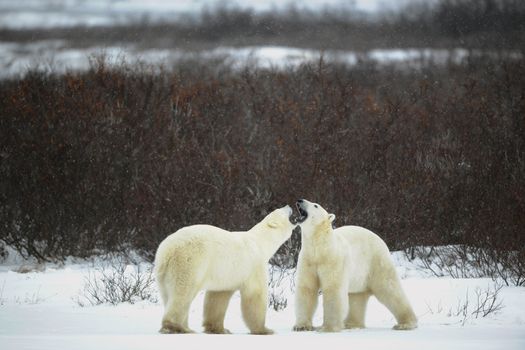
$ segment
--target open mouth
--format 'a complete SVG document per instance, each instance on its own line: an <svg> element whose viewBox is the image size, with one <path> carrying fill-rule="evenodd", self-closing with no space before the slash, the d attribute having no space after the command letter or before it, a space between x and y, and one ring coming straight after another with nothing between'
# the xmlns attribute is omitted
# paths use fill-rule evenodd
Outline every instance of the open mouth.
<svg viewBox="0 0 525 350"><path fill-rule="evenodd" d="M301 203L297 201L296 206L296 207L299 213L299 217L295 220L297 220L297 223L301 223L305 221L307 219L308 215L307 211L303 208Z"/></svg>
<svg viewBox="0 0 525 350"><path fill-rule="evenodd" d="M302 207L303 203L302 204L300 199L295 205L297 209L297 213L294 211L292 211L289 217L289 221L294 225L299 224L303 222L307 219L308 215L308 212Z"/></svg>

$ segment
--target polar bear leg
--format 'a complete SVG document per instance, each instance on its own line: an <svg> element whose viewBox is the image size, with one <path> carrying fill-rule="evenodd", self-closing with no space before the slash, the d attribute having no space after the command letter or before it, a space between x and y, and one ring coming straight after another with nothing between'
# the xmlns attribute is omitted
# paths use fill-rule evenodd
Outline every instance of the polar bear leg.
<svg viewBox="0 0 525 350"><path fill-rule="evenodd" d="M310 331L314 330L312 322L313 316L317 307L318 303L319 283L317 275L312 271L298 270L297 284L295 298L295 310L296 322L293 328L294 331Z"/></svg>
<svg viewBox="0 0 525 350"><path fill-rule="evenodd" d="M167 303L169 296L169 295L164 285L164 283L161 283L159 280L157 283L159 291L164 308L166 308Z"/></svg>
<svg viewBox="0 0 525 350"><path fill-rule="evenodd" d="M397 277L386 278L388 279L378 287L372 288L372 292L381 303L384 304L395 317L398 323L398 324L393 327L396 330L408 330L417 328L417 318L413 311L411 306L402 288L400 281Z"/></svg>
<svg viewBox="0 0 525 350"><path fill-rule="evenodd" d="M173 288L169 294L165 303L165 312L162 321L162 327L159 332L162 333L195 333L188 326L188 317L190 305L197 293L198 289L178 288Z"/></svg>
<svg viewBox="0 0 525 350"><path fill-rule="evenodd" d="M370 292L364 292L360 293L348 293L349 303L349 311L346 319L345 320L345 328L351 329L354 328L365 328L365 317L367 305L370 296Z"/></svg>
<svg viewBox="0 0 525 350"><path fill-rule="evenodd" d="M327 332L339 332L343 327L343 319L348 311L348 297L341 285L323 289L323 307L324 311L323 320L323 325L320 331Z"/></svg>
<svg viewBox="0 0 525 350"><path fill-rule="evenodd" d="M243 319L252 334L257 334L264 335L273 333L273 331L265 327L265 321L267 305L267 288L266 281L259 283L255 283L259 285L248 285L240 290L241 298L241 307Z"/></svg>
<svg viewBox="0 0 525 350"><path fill-rule="evenodd" d="M206 333L223 334L230 334L230 331L224 328L224 319L230 299L234 292L235 291L208 291L205 296L203 318L203 325Z"/></svg>

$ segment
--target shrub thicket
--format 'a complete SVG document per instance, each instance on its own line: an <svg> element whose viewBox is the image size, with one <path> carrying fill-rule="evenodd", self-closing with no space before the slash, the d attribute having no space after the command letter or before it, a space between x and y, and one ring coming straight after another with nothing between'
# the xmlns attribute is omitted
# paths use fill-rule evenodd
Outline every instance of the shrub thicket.
<svg viewBox="0 0 525 350"><path fill-rule="evenodd" d="M168 234L185 225L205 222L234 230L249 229L271 209L304 197L318 202L337 215L337 225L354 224L365 226L379 233L394 250L418 245L467 244L523 253L525 214L525 60L475 58L461 65L425 66L417 70L400 70L364 64L353 68L320 62L285 71L254 69L234 71L222 66L193 62L168 73L137 65L106 66L103 61L95 62L89 72L60 75L36 72L19 79L0 81L0 240L40 259L89 254L98 249L115 250L125 244L152 256L159 242Z"/></svg>

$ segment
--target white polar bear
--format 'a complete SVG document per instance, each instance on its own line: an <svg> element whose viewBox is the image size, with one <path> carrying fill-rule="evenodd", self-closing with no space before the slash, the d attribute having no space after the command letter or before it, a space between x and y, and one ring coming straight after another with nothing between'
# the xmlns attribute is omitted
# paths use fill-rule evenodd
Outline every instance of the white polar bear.
<svg viewBox="0 0 525 350"><path fill-rule="evenodd" d="M306 200L298 200L297 206L301 215L300 224L302 235L302 248L298 257L296 299L295 305L296 317L295 331L313 330L312 319L317 305L319 289L322 291L324 313L321 331L332 332L339 331L344 328L364 328L365 313L369 297L373 295L392 312L398 323L393 329L402 330L417 328L417 319L403 290L388 249L383 240L371 231L357 226L348 226L332 229L332 225L335 215L327 213L320 205Z"/></svg>
<svg viewBox="0 0 525 350"><path fill-rule="evenodd" d="M252 334L269 334L273 332L265 327L265 320L267 305L267 263L279 247L290 237L295 226L291 221L292 209L288 206L270 212L262 221L246 232L231 232L209 225L197 225L185 227L170 235L159 244L155 259L155 274L165 311L162 321L161 333L188 333L193 332L188 326L188 315L191 302L200 290L206 290L204 305L203 325L206 333L230 333L224 326L224 317L231 297L235 290L240 290L242 314L245 322Z"/></svg>

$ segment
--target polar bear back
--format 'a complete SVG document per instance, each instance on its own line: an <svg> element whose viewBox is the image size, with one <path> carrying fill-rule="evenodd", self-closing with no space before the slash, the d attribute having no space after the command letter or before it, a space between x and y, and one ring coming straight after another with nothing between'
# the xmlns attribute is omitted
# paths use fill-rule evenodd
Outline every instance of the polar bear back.
<svg viewBox="0 0 525 350"><path fill-rule="evenodd" d="M378 252L389 253L388 248L382 239L378 235L371 231L365 228L359 226L347 225L349 226L344 226L334 229L334 233L343 237L350 245L355 246L364 247L362 248L368 247L368 248Z"/></svg>
<svg viewBox="0 0 525 350"><path fill-rule="evenodd" d="M252 272L253 267L258 261L253 246L254 242L250 240L246 232L230 232L211 225L194 225L185 227L167 237L159 246L156 256L155 265L157 269L157 274L162 277L165 273L174 275L168 279L182 278L186 275L190 275L198 280L202 278L202 284L199 288L209 290L237 290Z"/></svg>
<svg viewBox="0 0 525 350"><path fill-rule="evenodd" d="M343 239L347 246L347 270L349 274L349 293L358 293L366 291L369 287L371 278L376 274L376 270L384 270L386 267L389 271L393 266L388 247L380 237L371 231L359 226L345 226L334 229L334 234Z"/></svg>

